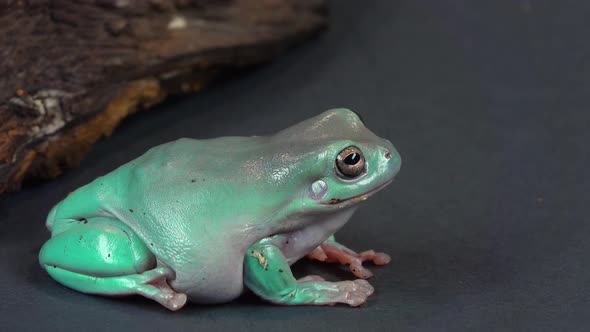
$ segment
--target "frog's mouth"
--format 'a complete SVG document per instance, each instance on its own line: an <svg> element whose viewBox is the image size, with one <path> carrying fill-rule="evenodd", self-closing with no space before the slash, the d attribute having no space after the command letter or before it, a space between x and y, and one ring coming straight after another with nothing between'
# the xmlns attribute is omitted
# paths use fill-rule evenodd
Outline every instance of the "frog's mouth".
<svg viewBox="0 0 590 332"><path fill-rule="evenodd" d="M357 203L365 200L377 192L381 190L391 183L393 180L392 178L384 183L362 194L346 198L333 198L329 200L320 202L320 204L327 205L348 205Z"/></svg>

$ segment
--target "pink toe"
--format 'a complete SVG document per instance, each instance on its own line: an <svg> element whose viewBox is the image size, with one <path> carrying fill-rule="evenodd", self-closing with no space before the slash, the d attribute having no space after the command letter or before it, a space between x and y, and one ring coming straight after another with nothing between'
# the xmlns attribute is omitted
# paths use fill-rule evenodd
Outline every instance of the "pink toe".
<svg viewBox="0 0 590 332"><path fill-rule="evenodd" d="M392 258L388 255L384 253L376 253L374 258L373 259L373 263L377 265L384 265L390 263L391 259Z"/></svg>

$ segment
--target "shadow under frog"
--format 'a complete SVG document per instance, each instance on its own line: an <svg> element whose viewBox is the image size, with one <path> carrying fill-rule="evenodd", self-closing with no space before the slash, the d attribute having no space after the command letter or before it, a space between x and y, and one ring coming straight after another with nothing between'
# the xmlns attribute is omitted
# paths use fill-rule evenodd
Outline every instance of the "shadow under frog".
<svg viewBox="0 0 590 332"><path fill-rule="evenodd" d="M115 296L138 294L156 301L171 310L181 309L188 300L199 303L219 303L233 300L249 289L268 302L289 305L328 305L343 303L360 306L374 290L365 279L373 274L361 265L365 260L384 265L391 259L385 254L370 250L358 254L335 241L333 234L349 220L359 203L389 184L400 169L401 159L391 143L368 130L356 113L346 109L335 109L327 111L270 136L226 137L205 140L181 139L155 147L136 159L74 191L51 210L46 221L51 237L40 250L39 261L51 277L66 286L85 293ZM296 280L289 266L305 256L319 261L345 263L359 280L328 282L317 276L309 276Z"/></svg>

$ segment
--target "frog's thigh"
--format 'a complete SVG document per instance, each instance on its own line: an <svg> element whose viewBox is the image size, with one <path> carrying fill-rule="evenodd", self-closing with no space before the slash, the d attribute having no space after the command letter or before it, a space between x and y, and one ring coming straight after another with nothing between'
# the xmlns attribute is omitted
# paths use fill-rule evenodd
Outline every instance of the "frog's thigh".
<svg viewBox="0 0 590 332"><path fill-rule="evenodd" d="M85 293L105 295L125 295L138 294L154 300L172 310L176 310L183 306L186 301L186 296L173 291L165 281L169 278L173 278L174 274L170 269L163 267L156 267L156 259L143 242L126 226L119 222L105 218L92 218L85 224L80 224L70 227L52 237L42 248L39 255L40 263L55 280L66 286Z"/></svg>
<svg viewBox="0 0 590 332"><path fill-rule="evenodd" d="M85 224L81 223L55 235L42 247L39 258L42 265L51 267L55 266L65 270L96 277L109 277L140 273L156 266L156 260L143 242L125 224L106 218L92 218Z"/></svg>

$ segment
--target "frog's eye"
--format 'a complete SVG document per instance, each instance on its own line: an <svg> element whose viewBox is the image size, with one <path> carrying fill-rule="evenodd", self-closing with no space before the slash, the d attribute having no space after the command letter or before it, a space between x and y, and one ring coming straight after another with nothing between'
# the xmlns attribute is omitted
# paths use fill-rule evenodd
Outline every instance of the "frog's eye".
<svg viewBox="0 0 590 332"><path fill-rule="evenodd" d="M336 159L336 167L338 171L337 174L341 177L347 179L355 178L362 174L365 169L365 161L364 157L361 152L358 148L354 146L350 146L342 150L338 155Z"/></svg>

